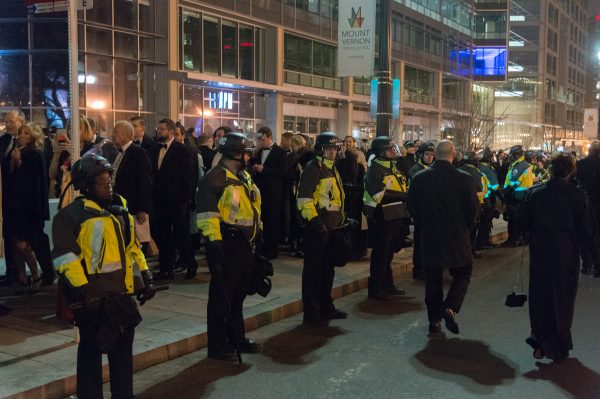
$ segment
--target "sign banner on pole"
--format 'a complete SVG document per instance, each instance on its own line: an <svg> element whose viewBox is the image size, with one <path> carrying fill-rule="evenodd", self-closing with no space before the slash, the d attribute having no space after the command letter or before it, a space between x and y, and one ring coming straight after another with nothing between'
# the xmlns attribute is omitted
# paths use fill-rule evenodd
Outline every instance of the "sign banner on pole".
<svg viewBox="0 0 600 399"><path fill-rule="evenodd" d="M375 32L376 12L376 1L352 0L339 0L338 28L337 77L350 76L372 76L374 69L374 62L376 38Z"/></svg>

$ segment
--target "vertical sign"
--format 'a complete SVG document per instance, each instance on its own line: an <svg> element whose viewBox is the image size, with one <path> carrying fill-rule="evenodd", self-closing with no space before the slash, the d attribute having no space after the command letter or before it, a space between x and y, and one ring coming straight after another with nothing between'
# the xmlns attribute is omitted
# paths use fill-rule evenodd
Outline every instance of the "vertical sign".
<svg viewBox="0 0 600 399"><path fill-rule="evenodd" d="M371 92L370 111L370 115L374 120L377 116L378 93L378 79L374 78L371 82Z"/></svg>
<svg viewBox="0 0 600 399"><path fill-rule="evenodd" d="M401 100L400 94L401 96L400 89L400 80L398 79L393 79L392 82L392 118L397 120L400 116L400 98Z"/></svg>
<svg viewBox="0 0 600 399"><path fill-rule="evenodd" d="M375 41L376 1L372 0L367 1L361 0L339 0L338 29L338 52L337 73L338 77L347 76L372 76L374 71Z"/></svg>

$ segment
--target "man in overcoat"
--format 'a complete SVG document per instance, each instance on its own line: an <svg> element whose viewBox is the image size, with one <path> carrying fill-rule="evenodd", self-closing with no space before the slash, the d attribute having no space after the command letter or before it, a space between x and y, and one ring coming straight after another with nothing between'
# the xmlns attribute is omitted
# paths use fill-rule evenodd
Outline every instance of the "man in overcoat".
<svg viewBox="0 0 600 399"><path fill-rule="evenodd" d="M472 250L470 233L476 225L479 208L479 203L474 183L470 175L457 169L452 165L455 155L455 149L451 140L443 140L437 146L435 152L436 161L428 168L418 173L413 177L408 194L408 206L410 214L420 226L422 237L419 247L414 250L420 252L423 266L426 271L426 296L425 300L428 312L430 334L441 331L440 322L444 318L446 328L455 334L459 332L455 316L459 312L466 294L472 270ZM445 299L443 293L443 282L442 277L444 268L448 268L453 280Z"/></svg>

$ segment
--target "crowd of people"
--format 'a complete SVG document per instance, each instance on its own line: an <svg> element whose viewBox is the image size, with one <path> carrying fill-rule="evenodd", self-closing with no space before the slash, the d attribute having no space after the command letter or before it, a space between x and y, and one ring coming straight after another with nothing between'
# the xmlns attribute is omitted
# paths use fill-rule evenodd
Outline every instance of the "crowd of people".
<svg viewBox="0 0 600 399"><path fill-rule="evenodd" d="M71 164L73 149L68 136L55 137L54 155L46 155L48 143L40 126L27 122L21 112L11 111L5 117L6 133L0 137L3 225L8 283L16 285L18 294L34 293L55 282L55 270L70 302L83 304L74 311L75 322L82 330L78 356L78 394L91 398L101 392L101 353L108 353L110 368L123 377L110 382L114 394L131 397L131 349L134 327L142 320L132 295L142 303L155 296L154 280L173 280L178 272L185 272L184 279L195 279L198 267L194 251L204 245L211 277L207 309L209 358L235 362L241 354L261 351L259 344L245 337L242 307L247 294L267 295L271 287L272 263L283 251L303 259L302 292L305 326L324 327L333 319L346 319L347 313L335 307L331 294L336 267L367 256L370 247L368 298L379 302L407 292L394 283L391 264L395 252L413 246L413 279L424 280L430 334L440 333L442 320L449 331L459 333L457 318L467 291L475 258L491 247L492 222L502 214L508 222L507 248L530 243L531 260L530 305L532 333L528 340L536 358L565 359L572 347L570 332L579 268L579 248L584 247L582 272L600 277L597 226L600 213L600 142L592 142L588 157L576 163L572 154L549 155L515 146L495 152L487 148L461 153L451 141L396 143L388 137L376 137L364 153L351 135L340 140L334 132L321 132L315 139L301 134L283 133L278 145L269 126L259 128L256 142L224 125L209 136L196 137L193 130L169 119L160 119L152 136L142 117L116 122L109 138L100 137L91 118L80 117L80 160ZM60 195L60 210L53 222L53 250L42 227L49 217L48 190ZM150 273L144 255L158 251L158 271ZM444 299L442 277L444 268L449 268L453 282Z"/></svg>

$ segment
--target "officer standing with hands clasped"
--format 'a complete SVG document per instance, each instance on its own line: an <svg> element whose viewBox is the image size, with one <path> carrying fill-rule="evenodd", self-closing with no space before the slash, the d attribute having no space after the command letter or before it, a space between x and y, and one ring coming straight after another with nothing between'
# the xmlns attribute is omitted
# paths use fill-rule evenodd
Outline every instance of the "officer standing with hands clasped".
<svg viewBox="0 0 600 399"><path fill-rule="evenodd" d="M245 330L242 310L244 300L248 294L258 293L265 297L270 287L270 281L266 275L272 275L272 270L255 270L258 264L255 260L255 247L262 233L262 225L260 219L261 199L259 190L246 170L243 154L246 148L244 134L231 132L224 135L220 140L218 149L222 156L218 164L203 177L199 184L196 205L198 215L197 224L199 229L208 240L206 247L206 256L211 275L207 308L208 358L229 362L241 362L240 353L260 353L259 344L245 337ZM254 285L252 281L258 274L258 284Z"/></svg>
<svg viewBox="0 0 600 399"><path fill-rule="evenodd" d="M368 288L368 297L377 300L386 300L389 295L404 295L406 291L394 286L391 264L394 253L402 248L407 235L404 220L410 217L406 209L407 185L407 178L396 168L395 161L401 156L399 147L386 136L380 136L372 141L371 150L376 158L372 161L365 177L365 187L363 199L365 213L370 220L369 231L373 249L371 254L370 273Z"/></svg>
<svg viewBox="0 0 600 399"><path fill-rule="evenodd" d="M344 192L339 174L334 164L338 153L341 148L341 143L336 134L332 132L322 132L317 136L315 146L316 157L307 164L300 178L297 196L297 207L308 226L305 241L305 250L304 265L302 277L302 298L304 309L304 315L303 324L320 327L328 326L330 319L345 319L348 314L335 308L331 294L335 272L335 262L333 254L336 248L335 237L335 229L343 225L345 220L344 209Z"/></svg>
<svg viewBox="0 0 600 399"><path fill-rule="evenodd" d="M112 167L106 159L96 154L86 154L72 166L72 182L75 189L80 191L82 195L58 213L54 219L52 228L54 247L52 254L54 267L69 290L71 301L84 304L79 308L74 309L75 324L79 327L80 337L77 358L77 397L89 399L103 399L102 362L102 353L108 354L111 393L113 398L133 398L133 373L132 346L135 327L142 321L134 300L129 296L136 293L141 305L156 294L151 275L135 235L133 218L128 212L125 199L112 191ZM136 286L141 277L143 284Z"/></svg>

